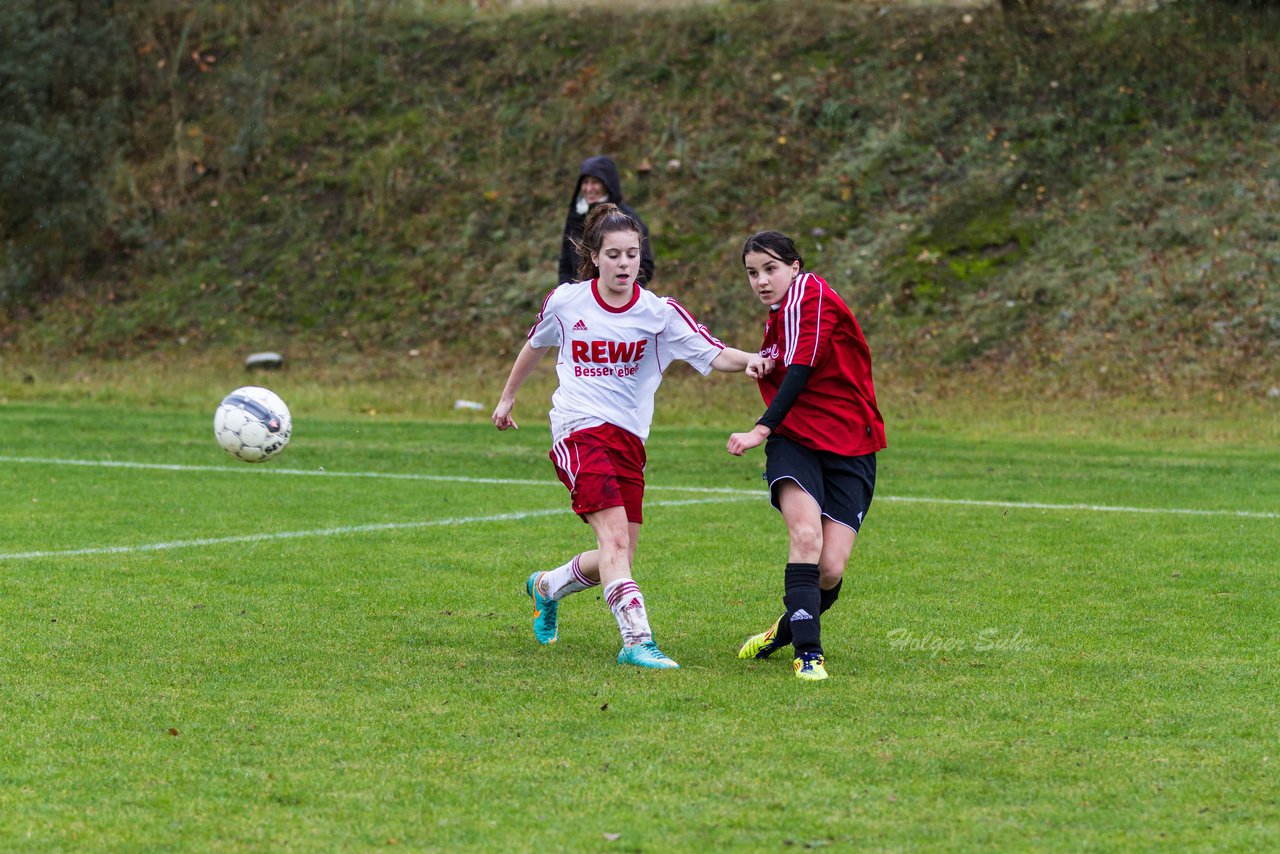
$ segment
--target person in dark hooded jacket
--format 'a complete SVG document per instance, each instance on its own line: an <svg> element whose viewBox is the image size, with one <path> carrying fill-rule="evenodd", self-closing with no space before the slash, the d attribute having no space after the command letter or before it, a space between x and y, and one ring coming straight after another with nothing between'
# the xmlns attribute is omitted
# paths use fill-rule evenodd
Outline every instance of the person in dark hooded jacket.
<svg viewBox="0 0 1280 854"><path fill-rule="evenodd" d="M622 211L636 220L642 228L641 257L637 282L643 286L647 285L653 277L654 263L647 226L634 210L624 203L618 169L613 160L606 156L592 156L583 161L570 205L564 229L559 264L559 279L561 283L576 281L579 253L576 241L582 241L586 213L595 205L605 202L613 203Z"/></svg>

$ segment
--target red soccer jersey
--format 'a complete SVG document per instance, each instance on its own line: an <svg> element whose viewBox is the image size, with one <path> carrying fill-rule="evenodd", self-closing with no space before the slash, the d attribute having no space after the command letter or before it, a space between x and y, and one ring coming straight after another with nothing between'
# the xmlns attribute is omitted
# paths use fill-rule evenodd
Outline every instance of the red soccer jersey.
<svg viewBox="0 0 1280 854"><path fill-rule="evenodd" d="M808 448L850 456L871 454L886 447L884 422L876 404L869 347L852 312L825 280L811 273L801 273L789 288L782 302L772 308L766 323L760 355L777 360L773 371L758 381L766 406L773 401L790 365L807 365L813 369L806 385L776 431Z"/></svg>

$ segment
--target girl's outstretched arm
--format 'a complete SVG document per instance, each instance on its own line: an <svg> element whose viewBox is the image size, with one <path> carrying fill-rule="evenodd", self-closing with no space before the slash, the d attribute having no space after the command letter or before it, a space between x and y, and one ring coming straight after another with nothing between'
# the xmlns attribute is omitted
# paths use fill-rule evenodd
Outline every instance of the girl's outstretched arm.
<svg viewBox="0 0 1280 854"><path fill-rule="evenodd" d="M726 346L710 365L715 370L725 372L737 372L744 371L753 378L758 378L770 372L773 366L773 360L764 358L755 353L750 353Z"/></svg>

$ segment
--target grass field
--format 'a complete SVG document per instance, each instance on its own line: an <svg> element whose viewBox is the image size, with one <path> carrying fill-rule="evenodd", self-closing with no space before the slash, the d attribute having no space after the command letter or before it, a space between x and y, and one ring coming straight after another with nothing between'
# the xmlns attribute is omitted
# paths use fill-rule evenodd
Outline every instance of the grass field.
<svg viewBox="0 0 1280 854"><path fill-rule="evenodd" d="M1280 457L1273 442L1114 435L1085 439L1061 429L978 434L926 417L891 426L874 505L825 633L830 681L800 684L784 660L739 662L736 646L778 614L785 546L781 523L760 492L761 457L735 459L722 452L728 427L660 425L650 442L648 509L637 568L659 643L683 668L662 674L619 668L617 627L595 590L563 604L560 643L540 649L533 640L523 578L590 545L546 459L547 429L529 416L518 433L499 435L485 424L311 414L295 405L295 439L279 460L257 467L235 462L212 442L211 411L12 399L0 411L0 849L265 851L394 849L499 851L888 850L1262 850L1280 847L1276 554L1280 553Z"/></svg>

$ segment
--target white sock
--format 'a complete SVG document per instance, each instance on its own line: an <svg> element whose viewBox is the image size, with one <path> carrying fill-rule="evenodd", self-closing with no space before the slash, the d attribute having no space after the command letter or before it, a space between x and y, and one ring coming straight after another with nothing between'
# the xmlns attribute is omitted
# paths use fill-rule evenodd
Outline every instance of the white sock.
<svg viewBox="0 0 1280 854"><path fill-rule="evenodd" d="M643 596L634 581L628 577L611 583L603 592L618 624L624 646L631 646L652 640L652 634L648 620Z"/></svg>
<svg viewBox="0 0 1280 854"><path fill-rule="evenodd" d="M592 581L582 574L579 567L579 560L582 555L577 555L572 560L561 566L542 574L539 579L539 585L544 596L554 601L558 601L574 593L599 585L600 581Z"/></svg>

